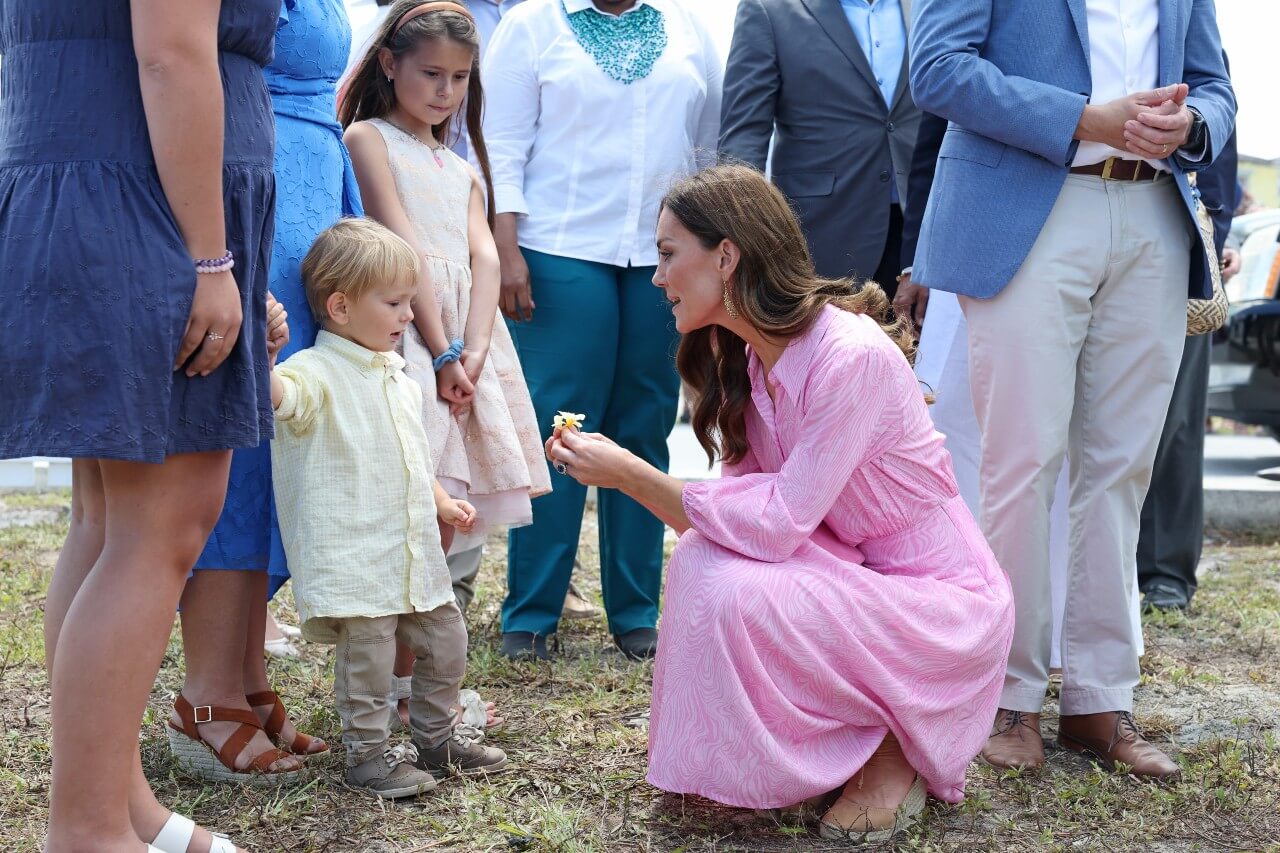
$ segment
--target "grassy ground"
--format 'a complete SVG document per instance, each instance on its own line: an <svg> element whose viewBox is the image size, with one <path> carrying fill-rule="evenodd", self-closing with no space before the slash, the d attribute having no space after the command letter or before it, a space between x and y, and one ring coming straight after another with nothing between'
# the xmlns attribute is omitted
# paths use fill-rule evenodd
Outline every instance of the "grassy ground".
<svg viewBox="0 0 1280 853"><path fill-rule="evenodd" d="M514 759L515 769L485 782L452 780L419 801L389 805L350 792L341 785L340 760L335 754L312 762L315 771L305 786L271 791L204 786L177 773L168 756L162 729L165 712L181 680L181 650L175 631L143 730L144 763L162 801L231 836L250 851L775 851L844 849L818 839L812 825L725 808L696 798L665 795L644 783L646 724L652 665L627 663L613 652L603 624L566 624L560 637L561 655L552 665L512 665L496 655L505 548L496 540L488 551L478 601L469 615L473 644L467 683L498 702L509 722L489 736ZM1164 789L1100 772L1079 757L1049 745L1049 762L1041 772L1000 772L976 763L970 768L968 799L958 807L932 803L922 824L895 844L900 850L1280 850L1280 542L1259 539L1209 542L1200 592L1188 614L1148 619L1138 718L1151 736L1184 762L1183 782ZM37 850L43 832L49 779L48 704L40 635L44 590L65 529L65 494L0 495L0 842L5 850ZM306 646L302 661L271 663L274 682L306 730L338 742L337 722L331 707L331 652L326 646ZM584 531L580 584L596 596L594 531ZM1045 717L1049 734L1057 727L1052 702Z"/></svg>

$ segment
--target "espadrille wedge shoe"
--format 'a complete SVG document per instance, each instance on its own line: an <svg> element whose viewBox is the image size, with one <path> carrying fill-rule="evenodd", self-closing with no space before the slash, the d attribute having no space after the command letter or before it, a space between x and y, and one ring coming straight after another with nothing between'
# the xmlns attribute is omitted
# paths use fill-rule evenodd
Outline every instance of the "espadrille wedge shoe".
<svg viewBox="0 0 1280 853"><path fill-rule="evenodd" d="M295 725L292 740L286 740L282 733L288 720L287 711L278 695L271 690L247 695L245 700L255 711L259 708L268 707L272 708L267 719L263 724L263 729L273 742L290 753L301 756L318 755L329 751L329 746L322 739L305 734L297 730Z"/></svg>
<svg viewBox="0 0 1280 853"><path fill-rule="evenodd" d="M895 809L865 806L859 803L856 816L851 820L833 820L830 812L821 819L819 826L820 837L832 840L846 840L868 844L883 843L896 834L913 826L926 805L927 793L924 781L917 776L903 802ZM843 800L853 803L849 797L841 797L836 804Z"/></svg>
<svg viewBox="0 0 1280 853"><path fill-rule="evenodd" d="M244 770L237 769L235 763L238 756L258 731L263 731L263 726L252 711L212 706L194 707L180 694L175 701L174 708L181 722L181 727L169 720L167 727L170 749L179 767L194 777L206 781L235 783L262 787L296 783L305 775L303 770L272 771L271 766L277 762L295 757L285 750L274 748L256 756ZM241 724L217 751L199 734L198 725L213 722L233 722Z"/></svg>

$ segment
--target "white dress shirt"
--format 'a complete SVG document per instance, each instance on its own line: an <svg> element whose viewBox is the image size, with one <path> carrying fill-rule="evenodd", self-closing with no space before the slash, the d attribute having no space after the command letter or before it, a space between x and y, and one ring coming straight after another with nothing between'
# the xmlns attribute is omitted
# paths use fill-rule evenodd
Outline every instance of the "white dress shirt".
<svg viewBox="0 0 1280 853"><path fill-rule="evenodd" d="M1091 105L1101 105L1136 92L1153 89L1158 86L1158 33L1159 19L1158 0L1086 0L1092 86ZM1139 155L1096 142L1080 142L1073 166L1091 165L1102 162L1111 157L1132 160L1142 159ZM1151 160L1151 166L1168 171L1168 165L1162 160Z"/></svg>
<svg viewBox="0 0 1280 853"><path fill-rule="evenodd" d="M674 0L639 0L661 11L669 44L647 77L627 85L608 77L578 43L558 0L529 0L505 16L482 63L486 100L484 129L492 166L497 213L519 213L519 245L539 252L626 267L656 265L655 231L660 199L672 182L716 161L723 68L711 37L697 18ZM569 14L588 8L592 0L562 0Z"/></svg>

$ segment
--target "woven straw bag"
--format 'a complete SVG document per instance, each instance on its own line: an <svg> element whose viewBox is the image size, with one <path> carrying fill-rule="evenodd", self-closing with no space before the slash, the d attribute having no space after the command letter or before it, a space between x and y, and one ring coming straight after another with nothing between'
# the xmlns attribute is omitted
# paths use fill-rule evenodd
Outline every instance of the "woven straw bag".
<svg viewBox="0 0 1280 853"><path fill-rule="evenodd" d="M1206 254L1212 282L1212 296L1208 299L1187 299L1187 336L1195 336L1213 332L1225 325L1228 315L1229 303L1223 287L1220 263L1216 253L1213 222L1196 188L1196 175L1192 173L1188 175L1196 200L1196 219Z"/></svg>

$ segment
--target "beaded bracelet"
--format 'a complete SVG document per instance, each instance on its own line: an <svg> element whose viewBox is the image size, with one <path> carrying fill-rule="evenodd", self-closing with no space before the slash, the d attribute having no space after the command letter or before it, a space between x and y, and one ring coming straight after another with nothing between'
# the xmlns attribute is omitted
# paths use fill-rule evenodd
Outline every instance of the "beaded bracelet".
<svg viewBox="0 0 1280 853"><path fill-rule="evenodd" d="M230 271L234 268L234 257L231 251L227 251L224 255L218 258L208 259L196 259L193 261L196 273L201 274L212 274Z"/></svg>
<svg viewBox="0 0 1280 853"><path fill-rule="evenodd" d="M433 370L437 372L445 365L459 360L464 346L464 341L461 339L454 339L447 350L438 356L433 361Z"/></svg>

